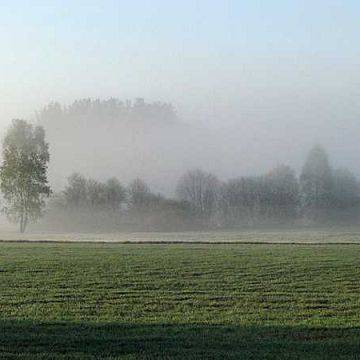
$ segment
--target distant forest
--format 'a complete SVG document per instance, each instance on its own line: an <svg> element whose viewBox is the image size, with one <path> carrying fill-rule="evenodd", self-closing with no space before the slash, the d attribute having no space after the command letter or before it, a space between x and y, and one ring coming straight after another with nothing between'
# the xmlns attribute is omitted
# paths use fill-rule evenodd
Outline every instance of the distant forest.
<svg viewBox="0 0 360 360"><path fill-rule="evenodd" d="M214 142L208 134L190 128L179 120L172 105L160 102L148 103L139 98L134 101L121 101L117 99L101 100L95 100L85 99L76 101L67 106L63 106L58 103L52 103L36 113L36 122L44 127L51 151L50 175L51 182L55 188L63 187L66 182L66 177L76 171L90 177L104 180L114 176L128 183L133 179L138 177L150 179L150 185L155 187L156 191L170 192L172 183L188 168L198 167L199 162L207 168L213 160L220 164L221 155L218 151L214 151L210 144Z"/></svg>
<svg viewBox="0 0 360 360"><path fill-rule="evenodd" d="M93 100L89 98L74 101L71 105L64 106L57 102L52 102L36 113L36 118L39 123L43 124L47 122L61 119L65 121L73 117L84 116L90 122L94 119L102 119L106 120L112 118L118 120L125 121L129 120L133 121L146 119L146 121L151 120L161 122L161 121L170 122L178 119L172 104L158 102L148 103L142 98L138 98L133 101L128 100L122 101L116 98L111 98L107 100L101 100L99 99Z"/></svg>
<svg viewBox="0 0 360 360"><path fill-rule="evenodd" d="M66 148L71 148L63 163L73 162L75 170L62 187L56 190L47 205L46 215L40 226L56 230L83 231L119 231L124 230L153 231L168 231L290 225L312 225L330 223L354 223L360 219L360 187L358 179L347 169L335 169L331 166L325 149L319 145L314 146L310 151L299 176L288 165L280 165L260 176L243 176L227 180L220 179L214 174L198 167L181 168L182 163L173 159L167 173L159 173L174 195L170 197L153 190L142 176L135 176L130 182L119 181L118 173L132 172L134 163L139 162L142 169L157 169L158 162L164 159L165 164L167 154L175 145L171 138L168 145L145 160L140 156L148 156L145 146L137 155L133 153L134 143L129 141L128 127L120 128L108 126L109 123L141 124L140 128L135 125L135 135L142 129L145 137L139 140L140 147L143 139L147 139L155 124L167 125L180 123L172 105L157 102L150 104L139 98L133 102L111 99L103 101L86 99L77 101L66 107L53 102L36 114L37 122L43 125L49 138L51 157L53 145L58 153L52 160L55 167ZM97 176L83 175L81 169L95 168ZM224 154L218 157L211 157L213 162L220 161ZM130 162L122 163L123 158L131 155ZM180 131L173 136L177 137L185 135ZM103 176L114 170L107 180ZM159 133L161 140L168 133ZM188 153L196 157L196 150ZM188 151L185 147L178 149L183 152ZM153 137L154 145L159 137ZM55 137L61 134L60 140Z"/></svg>

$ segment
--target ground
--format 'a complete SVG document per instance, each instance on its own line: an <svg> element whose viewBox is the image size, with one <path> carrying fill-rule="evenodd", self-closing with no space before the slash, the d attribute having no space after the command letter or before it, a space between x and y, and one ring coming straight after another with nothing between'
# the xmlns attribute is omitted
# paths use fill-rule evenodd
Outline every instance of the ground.
<svg viewBox="0 0 360 360"><path fill-rule="evenodd" d="M100 359L321 359L356 359L360 350L360 246L355 243L325 244L322 240L321 244L189 244L34 243L0 242L0 359Z"/></svg>

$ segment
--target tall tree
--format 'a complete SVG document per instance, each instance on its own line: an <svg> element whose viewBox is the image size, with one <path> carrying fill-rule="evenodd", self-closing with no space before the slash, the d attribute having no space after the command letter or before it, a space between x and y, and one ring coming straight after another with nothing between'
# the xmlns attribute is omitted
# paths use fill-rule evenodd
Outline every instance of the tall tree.
<svg viewBox="0 0 360 360"><path fill-rule="evenodd" d="M12 125L8 130L3 142L3 162L0 168L0 173L1 189L6 203L4 207L4 211L10 220L19 223L21 232L25 231L29 221L35 221L41 217L43 209L45 205L45 198L49 196L51 192L47 178L47 171L49 159L49 146L45 139L45 132L43 128L39 126L35 127L23 120L16 119L12 121Z"/></svg>

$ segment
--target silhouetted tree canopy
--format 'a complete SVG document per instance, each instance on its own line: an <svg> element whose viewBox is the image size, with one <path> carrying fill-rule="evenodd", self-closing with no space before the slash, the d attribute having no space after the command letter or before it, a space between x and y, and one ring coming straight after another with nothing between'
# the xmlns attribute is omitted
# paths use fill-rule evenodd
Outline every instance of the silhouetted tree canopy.
<svg viewBox="0 0 360 360"><path fill-rule="evenodd" d="M111 98L107 100L93 99L88 98L74 101L73 103L67 106L63 106L56 102L51 103L36 113L37 120L41 123L45 123L55 121L71 121L72 118L86 117L89 122L94 119L115 119L119 121L133 120L132 121L147 119L149 121L173 121L177 119L175 111L171 104L158 102L148 103L142 98L138 98L134 101L122 101L116 98Z"/></svg>

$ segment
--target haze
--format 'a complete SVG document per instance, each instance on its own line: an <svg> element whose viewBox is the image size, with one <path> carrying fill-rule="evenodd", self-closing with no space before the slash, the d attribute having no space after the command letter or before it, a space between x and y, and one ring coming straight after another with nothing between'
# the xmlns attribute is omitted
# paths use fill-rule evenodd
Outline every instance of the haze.
<svg viewBox="0 0 360 360"><path fill-rule="evenodd" d="M106 143L106 137L100 138L96 148L89 148L89 154L102 147L109 147L105 162L82 161L81 171L86 175L105 178L116 174L123 182L140 175L159 191L169 192L179 174L190 167L201 167L223 178L261 173L280 163L288 164L299 170L310 147L317 143L326 147L334 165L349 167L359 176L360 170L358 163L360 120L359 26L360 4L356 1L183 1L178 3L165 1L31 1L2 1L0 8L0 63L1 73L0 92L1 130L5 128L12 118L35 119L34 113L53 101L66 105L83 98L106 99L113 97L123 100L141 97L148 102L157 101L170 103L175 107L179 122L186 125L181 133L160 131L150 140L144 138L137 156L131 159L132 147L125 149L126 161L118 160L122 152ZM64 180L79 164L75 162L69 164L59 144L65 134L52 134L49 139L54 155L50 170L52 183L62 185ZM150 152L151 156L145 167L135 161ZM176 148L176 156L167 155L167 149ZM99 121L99 129L93 128L91 133L96 134L102 125ZM191 146L184 142L187 135L191 140ZM83 142L91 138L90 134L84 134ZM185 156L181 157L184 147L188 148ZM198 148L202 154L194 154Z"/></svg>

